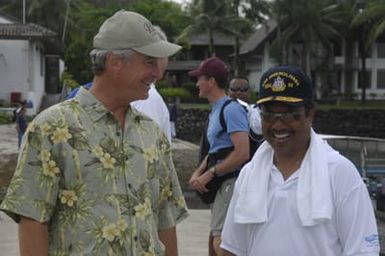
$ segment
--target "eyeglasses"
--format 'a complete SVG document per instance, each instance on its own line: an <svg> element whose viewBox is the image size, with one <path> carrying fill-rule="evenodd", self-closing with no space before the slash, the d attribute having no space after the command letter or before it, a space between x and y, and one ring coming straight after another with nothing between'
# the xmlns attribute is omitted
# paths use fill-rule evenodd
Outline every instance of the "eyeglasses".
<svg viewBox="0 0 385 256"><path fill-rule="evenodd" d="M289 112L277 113L265 111L261 111L260 114L263 121L270 123L274 123L280 119L284 122L287 123L293 122L299 119L304 113L303 111L295 111Z"/></svg>
<svg viewBox="0 0 385 256"><path fill-rule="evenodd" d="M249 89L249 87L241 88L242 87L236 88L229 87L230 91L235 92L239 91L242 92L247 92Z"/></svg>

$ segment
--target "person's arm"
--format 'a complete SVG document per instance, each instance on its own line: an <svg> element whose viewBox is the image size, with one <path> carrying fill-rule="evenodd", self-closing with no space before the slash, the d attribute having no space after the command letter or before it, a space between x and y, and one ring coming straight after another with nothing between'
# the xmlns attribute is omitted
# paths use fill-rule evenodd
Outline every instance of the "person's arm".
<svg viewBox="0 0 385 256"><path fill-rule="evenodd" d="M47 225L26 217L21 217L19 225L19 238L20 256L41 256L48 255L48 230Z"/></svg>
<svg viewBox="0 0 385 256"><path fill-rule="evenodd" d="M233 171L235 169L244 163L249 159L249 140L248 133L246 132L235 132L230 135L230 138L234 146L234 149L223 161L216 165L217 173L217 174L221 174Z"/></svg>
<svg viewBox="0 0 385 256"><path fill-rule="evenodd" d="M178 255L177 242L176 228L174 225L173 227L166 229L158 231L159 238L164 245L166 250L165 256L176 256Z"/></svg>
<svg viewBox="0 0 385 256"><path fill-rule="evenodd" d="M198 181L199 176L204 172L207 168L208 155L206 155L206 156L202 161L198 167L193 173L189 181L190 186L194 189L196 190L200 190L202 186Z"/></svg>
<svg viewBox="0 0 385 256"><path fill-rule="evenodd" d="M217 175L225 174L234 170L245 162L249 159L249 138L247 132L235 132L230 135L230 138L234 146L234 150L221 162L215 166ZM211 181L214 177L212 172L208 171L202 174L191 182L190 179L190 184L194 183L193 187L200 193L207 192L206 184Z"/></svg>

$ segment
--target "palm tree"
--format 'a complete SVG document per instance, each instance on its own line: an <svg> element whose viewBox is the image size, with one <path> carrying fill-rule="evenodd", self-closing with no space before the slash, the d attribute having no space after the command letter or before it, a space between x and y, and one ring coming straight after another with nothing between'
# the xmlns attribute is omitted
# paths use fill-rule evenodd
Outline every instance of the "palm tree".
<svg viewBox="0 0 385 256"><path fill-rule="evenodd" d="M344 36L346 43L346 56L345 65L348 66L353 63L354 55L354 44L358 42L358 52L359 58L361 63L359 71L359 87L362 87L361 99L363 103L366 101L366 75L366 60L371 43L367 38L369 38L368 34L371 27L372 27L371 20L363 21L359 22L355 21L356 17L365 10L366 4L366 0L340 0L340 7L342 11L342 16L345 21L346 26L341 29L344 31ZM353 72L348 72L348 79L352 81Z"/></svg>
<svg viewBox="0 0 385 256"><path fill-rule="evenodd" d="M214 31L221 31L225 28L223 26L223 22L227 17L227 12L226 5L224 1L216 0L193 0L190 4L188 8L189 16L191 25L187 26L182 32L177 39L177 41L183 41L190 35L201 32L207 32L209 41L209 56L215 56L214 37Z"/></svg>
<svg viewBox="0 0 385 256"><path fill-rule="evenodd" d="M339 21L335 14L336 6L332 0L315 0L311 1L307 0L277 0L271 3L271 15L277 22L277 38L274 44L282 49L281 63L287 63L292 62L289 49L295 44L300 44L302 51L299 55L300 57L300 64L307 74L311 77L311 64L310 59L312 55L316 55L318 49L322 46L327 49L331 49L332 41L341 35L336 28Z"/></svg>
<svg viewBox="0 0 385 256"><path fill-rule="evenodd" d="M190 35L203 32L207 33L209 41L208 44L208 52L209 56L215 56L216 54L214 43L214 32L218 32L227 35L233 36L235 41L234 46L234 62L235 74L238 74L239 70L239 56L240 40L253 31L254 22L244 17L241 17L238 10L245 7L241 5L250 0L225 0L227 1L219 0L193 0L189 6L188 11L190 18L191 24L185 28L177 39L177 41L182 42Z"/></svg>
<svg viewBox="0 0 385 256"><path fill-rule="evenodd" d="M375 42L377 38L385 32L385 1L381 0L368 0L366 6L359 11L354 17L352 21L352 27L359 26L364 24L371 23L371 27L369 33L368 39L366 42L366 47L368 48Z"/></svg>
<svg viewBox="0 0 385 256"><path fill-rule="evenodd" d="M227 0L230 15L234 18L230 18L226 21L225 32L230 35L234 37L234 56L233 61L234 65L234 75L236 76L243 72L241 69L241 66L239 62L239 52L241 45L241 40L245 38L253 32L257 24L264 22L266 19L264 15L266 15L268 10L266 2L263 0Z"/></svg>

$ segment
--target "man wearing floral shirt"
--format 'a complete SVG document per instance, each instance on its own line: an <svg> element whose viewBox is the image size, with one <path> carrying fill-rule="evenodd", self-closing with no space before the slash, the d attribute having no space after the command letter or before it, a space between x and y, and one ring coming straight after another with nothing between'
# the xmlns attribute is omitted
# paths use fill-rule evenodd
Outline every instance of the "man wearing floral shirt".
<svg viewBox="0 0 385 256"><path fill-rule="evenodd" d="M186 206L172 162L170 144L162 131L147 117L130 107L129 103L135 100L148 98L149 85L161 76L160 61L180 50L180 46L161 40L149 21L139 14L122 10L116 13L104 22L94 40L94 49L91 54L94 75L93 86L89 91L82 88L76 97L47 109L37 116L28 129L23 142L15 174L0 208L19 222L20 255L177 255L177 248L175 224L187 216Z"/></svg>

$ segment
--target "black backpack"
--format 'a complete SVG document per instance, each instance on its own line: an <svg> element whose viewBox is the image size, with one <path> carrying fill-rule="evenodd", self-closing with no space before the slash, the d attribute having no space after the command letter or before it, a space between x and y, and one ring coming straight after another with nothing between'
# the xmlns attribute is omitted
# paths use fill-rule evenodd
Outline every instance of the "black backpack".
<svg viewBox="0 0 385 256"><path fill-rule="evenodd" d="M256 134L250 127L249 134L249 146L250 144L249 160L252 160L251 159L258 148L263 141L263 136L260 134ZM208 119L207 119L204 127L203 128L200 142L199 163L201 162L208 153L209 149L209 143L206 135L207 133ZM223 132L227 132L227 129L225 120L224 115L224 108L232 102L237 102L237 104L239 104L237 100L232 99L228 99L223 105L220 111L220 115L219 116L222 129L219 134ZM247 112L247 109L242 105L240 106L244 107Z"/></svg>
<svg viewBox="0 0 385 256"><path fill-rule="evenodd" d="M214 177L206 186L209 191L201 194L197 192L198 196L200 197L203 202L208 204L214 202L217 191L220 187L223 181L233 177L237 177L240 171L240 170L218 177ZM209 143L207 137L208 118L204 127L202 133L200 144L199 162L200 164L208 154L209 148ZM232 147L220 149L217 153L209 155L208 160L206 164L206 172L209 167L214 165L218 159L223 159L234 149ZM251 160L255 152L263 140L262 135L256 135L250 128L249 132L249 136L250 150L249 160ZM224 116L224 108L233 101L237 102L239 104L236 100L228 99L223 105L220 111L220 115L219 116L222 129L217 136L223 132L227 132L226 122Z"/></svg>
<svg viewBox="0 0 385 256"><path fill-rule="evenodd" d="M261 134L257 134L250 128L248 133L249 137L249 144L250 148L249 155L249 160L251 160L254 154L263 141L263 137ZM224 112L224 108L232 102L240 103L237 100L233 99L228 99L223 105L220 111L220 115L219 116L222 129L219 134L223 132L227 132L226 121L225 123ZM247 112L248 111L246 107L240 104L246 111ZM249 122L250 124L250 120L248 120Z"/></svg>

